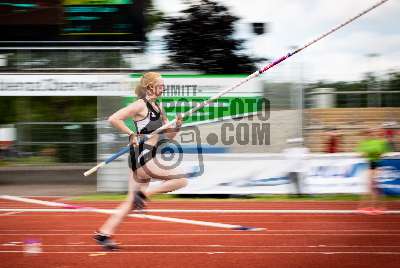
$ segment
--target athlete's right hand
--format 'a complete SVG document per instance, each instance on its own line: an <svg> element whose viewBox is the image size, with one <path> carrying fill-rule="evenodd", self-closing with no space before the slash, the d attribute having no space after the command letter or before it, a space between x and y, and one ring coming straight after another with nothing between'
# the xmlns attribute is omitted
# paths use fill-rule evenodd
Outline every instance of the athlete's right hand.
<svg viewBox="0 0 400 268"><path fill-rule="evenodd" d="M137 134L135 133L133 133L129 135L129 144L133 146L137 146L138 144Z"/></svg>

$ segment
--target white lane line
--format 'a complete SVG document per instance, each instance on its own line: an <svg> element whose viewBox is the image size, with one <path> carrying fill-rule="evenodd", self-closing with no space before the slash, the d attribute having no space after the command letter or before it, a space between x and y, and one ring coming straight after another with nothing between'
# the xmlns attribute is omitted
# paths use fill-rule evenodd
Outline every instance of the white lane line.
<svg viewBox="0 0 400 268"><path fill-rule="evenodd" d="M185 209L149 209L143 211L148 212L171 213L218 213L216 214L225 213L248 213L275 214L273 213L295 214L299 213L300 214L362 214L356 210L331 210L311 209L307 210L293 209L261 209L254 210L254 209L247 210L241 209L237 210L229 209L225 210L219 209L211 209L207 210L201 209L191 209L193 210ZM382 211L382 214L400 214L400 210L389 210L387 211Z"/></svg>
<svg viewBox="0 0 400 268"><path fill-rule="evenodd" d="M246 245L240 246L242 245L189 245L185 244L179 245L174 245L166 244L168 245L160 244L162 245L154 244L147 244L143 245L137 244L119 244L123 247L182 247L200 247L223 248L400 248L400 246L374 246L352 245L353 246L347 245L330 245L332 246L324 245L319 245L291 246L287 245L277 246L279 245L273 246L267 246L253 245L255 246L250 245L246 246ZM99 245L71 244L42 244L41 247L94 247ZM6 244L8 243L0 245L1 246L6 247L17 246L21 246L23 245L11 244Z"/></svg>
<svg viewBox="0 0 400 268"><path fill-rule="evenodd" d="M22 213L25 211L10 211L12 212L8 212L0 214L0 216L8 216L16 214Z"/></svg>
<svg viewBox="0 0 400 268"><path fill-rule="evenodd" d="M48 206L60 207L61 206L69 206L68 204L56 202L46 201L28 198L18 197L17 196L1 195L0 198L8 200L16 201L34 204L38 204Z"/></svg>
<svg viewBox="0 0 400 268"><path fill-rule="evenodd" d="M376 255L400 255L400 252L382 251L374 251L370 252L354 251L349 252L343 251L326 251L324 252L312 251L306 252L308 251L259 251L255 252L241 251L233 251L229 252L219 251L212 252L206 251L105 251L100 252L96 251L56 251L50 252L43 251L36 255L43 254L94 254L98 253L109 254L250 254L252 255L261 254L320 254L334 255L335 254L345 254L349 255L352 254L356 254L369 255L367 254ZM3 251L0 251L0 253L25 253L25 251L14 251L7 250Z"/></svg>
<svg viewBox="0 0 400 268"><path fill-rule="evenodd" d="M154 215L136 214L129 214L128 217L131 217L143 219L147 219L170 222L179 223L212 227L229 229L233 229L251 231L264 231L266 228L243 227L245 226L212 222L193 220L189 220L177 218L158 216ZM2 195L0 198L4 199L29 203L41 204L49 206L54 206L68 208L75 208L80 210L84 209L85 211L89 211L97 213L109 214L113 214L114 210L110 211L105 209L87 208L78 207L63 203L45 201L27 198L12 196Z"/></svg>
<svg viewBox="0 0 400 268"><path fill-rule="evenodd" d="M374 229L362 230L364 229L310 229L295 229L297 230L289 229L268 229L268 232L295 232L293 233L302 232L326 232L328 233L333 232L337 233L344 232L351 232L355 233L362 232L378 232L376 233L384 232L389 233L396 232L400 233L400 229L390 229L386 230ZM47 228L43 229L14 229L0 230L0 234L2 232L74 232L81 231L83 232L92 230L87 228L83 229L50 229ZM158 233L165 232L164 230L158 231L152 231L146 230L146 232L151 233ZM197 230L190 230L190 232L204 232L204 229L199 229ZM124 233L123 229L121 232ZM127 231L132 231L130 230L124 230ZM145 223L147 222L142 222ZM216 230L219 231L221 230Z"/></svg>
<svg viewBox="0 0 400 268"><path fill-rule="evenodd" d="M4 212L8 211L13 212L57 212L61 213L68 212L95 212L94 209L95 208L76 208L70 207L72 208L64 209L51 209L27 208L14 208L0 209L0 212ZM108 214L116 212L115 211L115 209L101 209Z"/></svg>
<svg viewBox="0 0 400 268"><path fill-rule="evenodd" d="M280 213L287 214L355 214L364 215L356 210L200 210L196 210L162 209L149 209L147 210L143 210L143 212L150 213L190 213L231 214L275 214L273 213L280 214ZM58 207L62 206L71 208L55 209L31 208L4 208L0 209L0 212L14 211L33 212L97 212L94 210L101 210L97 208L83 207L59 203ZM388 211L383 211L382 214L400 214L400 210L390 210ZM100 209L108 214L109 213L113 213L116 209ZM55 206L54 203L56 202L49 202L52 204L49 206ZM46 200L41 202L47 202Z"/></svg>
<svg viewBox="0 0 400 268"><path fill-rule="evenodd" d="M249 233L247 232L243 233L234 232L230 233L119 233L119 235L128 236L303 236L307 237L314 236L400 236L400 233L342 233L344 234L336 233L322 233L318 234L312 233ZM92 233L38 233L14 233L10 234L9 233L5 234L1 234L1 236L64 236L68 235L79 236L89 236L94 234Z"/></svg>
<svg viewBox="0 0 400 268"><path fill-rule="evenodd" d="M391 222L369 221L346 222L326 221L315 222L301 221L250 221L230 221L230 223L238 223L261 224L274 224L278 223L282 225L288 224L292 225L295 223L305 224L303 223L312 224L319 224L330 225L345 224L350 225L348 224L354 225L356 229L358 224L362 225L385 224L396 225L396 227L400 226L400 222L396 221ZM23 217L48 217L48 215L43 214L39 215L35 214L19 214L14 216ZM43 223L43 220L30 220L20 227L26 228L32 226L32 223ZM81 224L69 223L68 226L73 227L88 227L92 228L94 224ZM146 223L149 224L149 221L127 221L123 224L130 225L142 224ZM100 219L91 219L90 222L96 224L105 222L104 221L102 216L98 215L95 217ZM53 221L47 221L47 223L58 224L60 223L57 220L53 219ZM166 224L166 222L153 222L150 224ZM65 215L52 215L52 217L65 217ZM85 217L89 217L88 213ZM68 215L69 218L72 215ZM91 216L96 216L92 214Z"/></svg>

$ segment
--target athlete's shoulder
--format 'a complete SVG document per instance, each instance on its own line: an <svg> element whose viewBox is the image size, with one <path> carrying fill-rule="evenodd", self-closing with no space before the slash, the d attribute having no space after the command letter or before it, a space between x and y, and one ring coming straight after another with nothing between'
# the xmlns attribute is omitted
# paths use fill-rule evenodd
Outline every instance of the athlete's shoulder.
<svg viewBox="0 0 400 268"><path fill-rule="evenodd" d="M141 108L146 107L146 102L142 99L138 99L136 100L130 104L130 105L134 106L138 108Z"/></svg>
<svg viewBox="0 0 400 268"><path fill-rule="evenodd" d="M136 103L145 104L146 103L144 99L143 98L139 98L137 99L131 103Z"/></svg>
<svg viewBox="0 0 400 268"><path fill-rule="evenodd" d="M125 108L131 115L139 113L143 113L141 112L146 109L146 105L144 101L140 99L139 99L135 101L126 106Z"/></svg>

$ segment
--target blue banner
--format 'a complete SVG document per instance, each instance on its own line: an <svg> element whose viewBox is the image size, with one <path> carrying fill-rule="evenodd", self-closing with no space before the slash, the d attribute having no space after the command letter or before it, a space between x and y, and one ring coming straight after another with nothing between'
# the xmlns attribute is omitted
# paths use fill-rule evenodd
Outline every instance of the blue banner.
<svg viewBox="0 0 400 268"><path fill-rule="evenodd" d="M378 182L379 182L378 186L381 190L383 194L388 195L400 195L400 159L384 159L380 161L379 166Z"/></svg>

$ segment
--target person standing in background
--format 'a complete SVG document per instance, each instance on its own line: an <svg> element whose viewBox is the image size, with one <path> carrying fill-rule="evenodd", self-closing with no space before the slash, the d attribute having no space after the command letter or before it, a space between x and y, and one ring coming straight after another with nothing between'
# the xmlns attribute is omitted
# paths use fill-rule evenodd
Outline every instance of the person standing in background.
<svg viewBox="0 0 400 268"><path fill-rule="evenodd" d="M339 143L342 136L342 133L338 132L337 128L333 127L332 128L328 128L325 134L328 137L326 143L325 152L328 153L334 153L339 152Z"/></svg>
<svg viewBox="0 0 400 268"><path fill-rule="evenodd" d="M309 153L309 149L303 145L304 141L303 138L295 138L293 139L288 139L287 141L288 147L283 152L284 157L287 161L287 175L289 180L294 186L294 192L298 197L302 196L304 191L303 186L302 176L306 171L306 159Z"/></svg>
<svg viewBox="0 0 400 268"><path fill-rule="evenodd" d="M357 147L357 152L361 153L363 157L367 159L368 164L367 179L367 186L368 186L366 194L364 198L359 205L359 211L363 213L372 214L378 214L382 212L385 208L380 206L378 182L377 183L379 162L384 153L390 152L389 144L385 139L381 138L379 129L371 129L373 128L365 130L364 135L367 137L361 141ZM364 206L367 202L370 206Z"/></svg>
<svg viewBox="0 0 400 268"><path fill-rule="evenodd" d="M395 131L396 123L394 122L386 122L382 124L382 135L387 141L390 148L390 151L396 151L395 139L396 129Z"/></svg>

